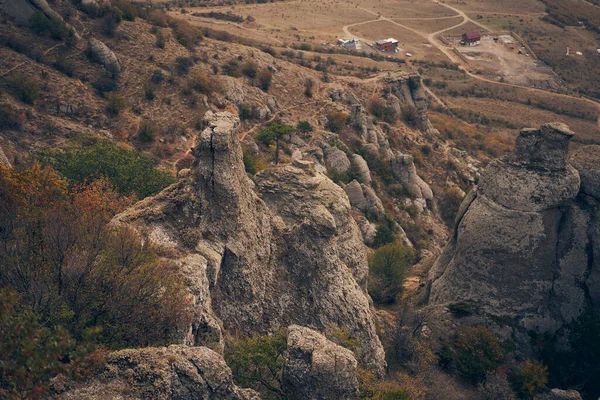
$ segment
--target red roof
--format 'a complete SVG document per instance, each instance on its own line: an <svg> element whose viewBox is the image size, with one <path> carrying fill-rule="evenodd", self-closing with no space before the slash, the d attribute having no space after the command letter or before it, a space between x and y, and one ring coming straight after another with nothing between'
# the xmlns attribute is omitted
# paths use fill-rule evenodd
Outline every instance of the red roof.
<svg viewBox="0 0 600 400"><path fill-rule="evenodd" d="M472 32L467 32L463 34L463 38L467 40L473 40L480 39L481 37L481 35L479 31L470 31Z"/></svg>

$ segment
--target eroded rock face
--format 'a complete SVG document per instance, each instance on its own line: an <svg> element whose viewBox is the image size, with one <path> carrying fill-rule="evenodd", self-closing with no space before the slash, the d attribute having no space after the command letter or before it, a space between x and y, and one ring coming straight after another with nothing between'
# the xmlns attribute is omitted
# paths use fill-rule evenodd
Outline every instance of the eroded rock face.
<svg viewBox="0 0 600 400"><path fill-rule="evenodd" d="M234 385L231 372L221 355L205 347L191 347L174 345L167 348L152 348L128 349L115 352L110 355L103 372L94 379L59 396L65 400L97 400L113 398L126 399L147 399L174 400L197 399L232 400L260 400L258 394L252 390L239 388Z"/></svg>
<svg viewBox="0 0 600 400"><path fill-rule="evenodd" d="M574 135L564 124L546 124L536 130L523 130L516 141L515 150L510 156L491 162L482 177L480 185L468 195L459 209L454 234L443 253L430 272L429 279L430 288L429 303L433 305L464 301L474 302L484 314L502 318L528 330L543 332L554 332L564 324L570 322L596 303L600 295L598 263L593 253L598 249L597 201L584 190L580 191L580 173L567 162L568 141ZM597 158L583 149L577 158L582 175L586 177L586 186L592 194L597 175Z"/></svg>
<svg viewBox="0 0 600 400"><path fill-rule="evenodd" d="M381 374L385 365L383 349L376 334L366 290L368 267L360 230L351 215L351 207L343 190L324 175L315 171L313 163L297 160L291 165L276 166L260 172L255 178L256 184L245 173L238 136L239 119L231 114L208 112L205 121L206 128L200 135L192 153L196 158L189 174L153 198L145 199L129 210L115 218L114 223L128 224L148 232L151 239L161 246L170 249L171 259L180 265L196 303L197 317L186 340L190 344L208 346L221 351L223 330L245 333L271 332L294 324L312 326L322 330L337 326L360 338L362 346L357 352L361 364Z"/></svg>
<svg viewBox="0 0 600 400"><path fill-rule="evenodd" d="M403 154L396 152L390 161L393 174L397 181L408 190L411 196L419 205L420 211L422 211L427 205L427 201L433 201L433 193L430 187L417 173L413 158L412 156Z"/></svg>
<svg viewBox="0 0 600 400"><path fill-rule="evenodd" d="M409 74L401 72L399 73L390 73L382 79L389 87L393 96L399 99L399 103L406 105L416 107L419 117L417 123L418 130L432 134L438 134L437 130L434 129L428 117L428 104L426 95L421 82L421 77L417 74ZM391 101L391 107L397 109L397 112L402 112L399 108L398 102Z"/></svg>
<svg viewBox="0 0 600 400"><path fill-rule="evenodd" d="M291 399L309 400L314 399L356 399L358 392L358 383L356 373L357 363L352 352L330 341L320 333L304 327L294 325L288 328L287 351L283 373L283 386L285 391L291 394Z"/></svg>

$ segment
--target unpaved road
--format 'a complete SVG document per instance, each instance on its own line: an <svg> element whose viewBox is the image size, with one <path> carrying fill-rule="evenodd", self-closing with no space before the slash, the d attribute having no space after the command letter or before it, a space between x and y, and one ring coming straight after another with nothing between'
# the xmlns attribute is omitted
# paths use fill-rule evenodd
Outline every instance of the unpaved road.
<svg viewBox="0 0 600 400"><path fill-rule="evenodd" d="M433 19L440 19L453 18L457 16L463 17L463 21L453 26L428 34L398 23L396 20L381 16L377 13L359 6L363 10L378 17L377 19L356 23L343 27L344 33L348 36L353 36L349 29L354 26L381 21L386 21L417 34L425 39L454 63L458 64L460 69L466 73L471 78L494 84L523 89L534 92L538 92L565 98L572 100L585 102L596 106L599 116L596 122L600 128L600 102L584 97L580 97L553 92L547 90L492 80L477 75L470 72L468 67L460 57L454 53L453 49L442 43L436 36L450 30L457 28L470 22L489 32L493 31L489 27L472 19L461 10L443 3L435 2L435 3L450 9L458 15L447 17L439 17ZM361 38L359 39L368 43L372 41ZM433 95L436 100L443 104L440 99ZM431 94L433 94L430 90L426 90Z"/></svg>

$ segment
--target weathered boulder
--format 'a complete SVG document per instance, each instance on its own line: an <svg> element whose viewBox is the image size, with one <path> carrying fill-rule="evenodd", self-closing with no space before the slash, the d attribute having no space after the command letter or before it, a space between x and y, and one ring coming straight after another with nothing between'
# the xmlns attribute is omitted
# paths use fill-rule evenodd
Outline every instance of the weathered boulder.
<svg viewBox="0 0 600 400"><path fill-rule="evenodd" d="M345 173L350 169L351 165L350 161L345 153L337 147L325 145L323 148L323 152L324 154L326 167L332 172L341 173Z"/></svg>
<svg viewBox="0 0 600 400"><path fill-rule="evenodd" d="M412 197L416 199L423 199L427 201L433 200L433 192L429 186L417 173L413 158L412 156L403 154L396 152L390 161L392 169L392 172L397 181L406 188Z"/></svg>
<svg viewBox="0 0 600 400"><path fill-rule="evenodd" d="M71 390L61 394L59 398L66 400L130 399L185 400L185 399L260 400L258 394L252 390L239 388L233 383L232 374L221 355L205 347L193 347L173 345L166 348L146 348L121 350L111 354L103 371L96 378L76 386Z"/></svg>
<svg viewBox="0 0 600 400"><path fill-rule="evenodd" d="M109 72L114 75L118 75L121 71L121 66L119 61L117 57L114 52L110 49L101 41L92 37L89 40L89 50L93 58L105 68Z"/></svg>
<svg viewBox="0 0 600 400"><path fill-rule="evenodd" d="M352 352L330 341L323 335L309 328L294 325L288 328L287 350L282 378L284 390L289 393L291 399L305 400L320 399L356 399L358 394L358 382L356 374L357 363Z"/></svg>
<svg viewBox="0 0 600 400"><path fill-rule="evenodd" d="M352 206L366 213L371 213L379 218L383 218L385 211L381 201L373 189L369 186L359 183L355 179L351 182L343 187Z"/></svg>
<svg viewBox="0 0 600 400"><path fill-rule="evenodd" d="M479 307L479 312L511 322L512 326L550 334L577 317L600 298L600 270L593 253L597 247L597 207L584 199L585 189L580 193L580 175L567 161L568 141L573 135L564 124L547 124L536 130L523 130L517 139L514 152L508 156L490 163L482 176L480 185L469 194L459 209L452 238L429 274L429 304L436 305L462 301L473 302ZM587 163L585 151L577 159L583 164L579 167L587 174L588 190L594 193L597 163L597 156Z"/></svg>
<svg viewBox="0 0 600 400"><path fill-rule="evenodd" d="M362 189L366 200L366 208L368 212L374 214L380 219L384 217L385 211L384 207L382 202L375 192L372 187L364 184L360 184Z"/></svg>
<svg viewBox="0 0 600 400"><path fill-rule="evenodd" d="M575 390L570 390L552 389L549 393L541 397L544 400L582 400L581 394Z"/></svg>
<svg viewBox="0 0 600 400"><path fill-rule="evenodd" d="M364 193L361 185L358 181L354 180L343 187L347 195L351 205L362 211L366 210L367 206L367 201L364 195Z"/></svg>
<svg viewBox="0 0 600 400"><path fill-rule="evenodd" d="M368 165L364 158L358 154L353 154L350 158L351 163L353 170L359 177L360 182L367 185L371 185L372 179Z"/></svg>
<svg viewBox="0 0 600 400"><path fill-rule="evenodd" d="M244 334L272 332L293 324L312 326L323 331L333 326L346 330L362 341L356 355L363 366L381 374L385 365L383 350L376 333L366 289L368 269L365 249L359 228L352 217L350 204L343 190L324 175L316 171L313 162L297 160L291 165L280 165L263 170L254 177L255 183L245 173L238 135L239 119L231 114L207 112L205 127L192 152L195 159L189 175L155 196L144 200L115 218L114 223L127 224L147 232L152 240L162 247L169 248L169 257L180 266L195 301L197 317L185 342L221 350L223 331L230 330Z"/></svg>

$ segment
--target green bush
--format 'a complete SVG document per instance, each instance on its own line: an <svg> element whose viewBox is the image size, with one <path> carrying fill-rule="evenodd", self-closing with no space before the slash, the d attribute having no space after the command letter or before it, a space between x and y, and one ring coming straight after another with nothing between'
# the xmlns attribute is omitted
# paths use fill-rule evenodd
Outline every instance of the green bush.
<svg viewBox="0 0 600 400"><path fill-rule="evenodd" d="M414 259L414 253L411 248L399 246L394 244L388 244L377 249L369 258L369 272L368 291L374 302L381 304L388 304L393 303L398 295L402 292L403 284L407 271L410 267Z"/></svg>
<svg viewBox="0 0 600 400"><path fill-rule="evenodd" d="M458 303L453 303L449 304L448 308L450 312L454 315L459 318L467 316L472 315L474 311L474 307L471 303L467 302L456 302Z"/></svg>
<svg viewBox="0 0 600 400"><path fill-rule="evenodd" d="M126 103L124 97L118 94L119 93L110 92L105 94L106 99L108 100L107 109L108 113L114 116L118 115L126 106Z"/></svg>
<svg viewBox="0 0 600 400"><path fill-rule="evenodd" d="M393 242L395 240L394 227L394 222L392 218L386 215L385 219L381 222L378 225L375 237L373 244L373 247L377 248Z"/></svg>
<svg viewBox="0 0 600 400"><path fill-rule="evenodd" d="M154 124L148 121L144 121L141 126L139 132L137 136L138 140L143 143L150 143L154 141L155 137L155 132L156 128L155 128Z"/></svg>
<svg viewBox="0 0 600 400"><path fill-rule="evenodd" d="M50 167L41 168L38 164L24 170L12 170L0 166L0 230L3 234L0 250L0 286L10 286L21 294L20 304L36 313L47 326L64 326L74 338L85 340L90 330L95 330L98 341L112 348L169 344L180 338L191 321L191 299L176 266L158 258L154 248L147 238L128 227L113 227L108 224L113 216L132 202L119 195L105 178L89 183L71 186Z"/></svg>
<svg viewBox="0 0 600 400"><path fill-rule="evenodd" d="M542 363L536 360L527 360L520 363L518 369L511 375L510 380L515 391L521 398L533 399L536 394L540 393L542 389L548 381L548 368Z"/></svg>
<svg viewBox="0 0 600 400"><path fill-rule="evenodd" d="M306 133L304 134L309 133L313 131L313 128L311 124L307 121L299 121L296 128L299 132Z"/></svg>
<svg viewBox="0 0 600 400"><path fill-rule="evenodd" d="M251 151L247 150L244 150L243 155L243 160L246 172L251 175L254 175L261 170L265 168L263 164L253 155Z"/></svg>
<svg viewBox="0 0 600 400"><path fill-rule="evenodd" d="M504 359L504 355L499 340L490 329L482 326L469 326L463 325L458 328L455 336L450 342L443 345L440 354L440 362L443 367L451 370L455 370L462 379L469 383L476 384L484 381L486 373L494 370L499 367Z"/></svg>
<svg viewBox="0 0 600 400"><path fill-rule="evenodd" d="M130 1L126 0L112 0L112 4L120 10L121 10L124 19L130 21L134 21L138 14L137 6Z"/></svg>
<svg viewBox="0 0 600 400"><path fill-rule="evenodd" d="M265 128L257 135L256 139L263 143L264 145L268 146L275 142L276 146L275 163L278 164L279 154L279 143L281 138L286 135L290 135L295 132L295 128L286 124L278 122L274 122Z"/></svg>
<svg viewBox="0 0 600 400"><path fill-rule="evenodd" d="M53 166L65 177L75 183L82 183L86 181L93 181L105 175L120 193L129 195L133 193L139 198L143 198L158 192L167 186L175 182L173 175L167 172L156 169L154 160L149 156L139 152L121 147L107 140L102 140L96 143L84 146L80 148L63 152L53 151L44 154L44 162Z"/></svg>
<svg viewBox="0 0 600 400"><path fill-rule="evenodd" d="M18 303L19 297L17 291L4 287L0 292L0 358L0 397L4 399L33 399L50 398L49 387L50 379L59 374L67 374L69 370L68 361L76 357L76 349L75 342L63 328L51 329L43 326L36 315L29 310L21 308Z"/></svg>
<svg viewBox="0 0 600 400"><path fill-rule="evenodd" d="M40 35L45 34L49 34L53 39L60 40L64 39L69 33L69 31L65 25L65 24L58 21L54 21L50 19L40 11L36 11L30 19L30 27L33 32Z"/></svg>
<svg viewBox="0 0 600 400"><path fill-rule="evenodd" d="M23 102L28 104L33 105L40 95L40 85L38 80L21 74L18 74L9 79L9 85L14 91L18 98Z"/></svg>
<svg viewBox="0 0 600 400"><path fill-rule="evenodd" d="M287 346L286 332L282 330L272 335L268 335L234 341L229 349L226 350L225 355L226 362L232 371L234 380L236 384L242 387L248 387L259 391L264 398L272 398L281 399L285 398L281 388L281 376L284 360L284 352Z"/></svg>

